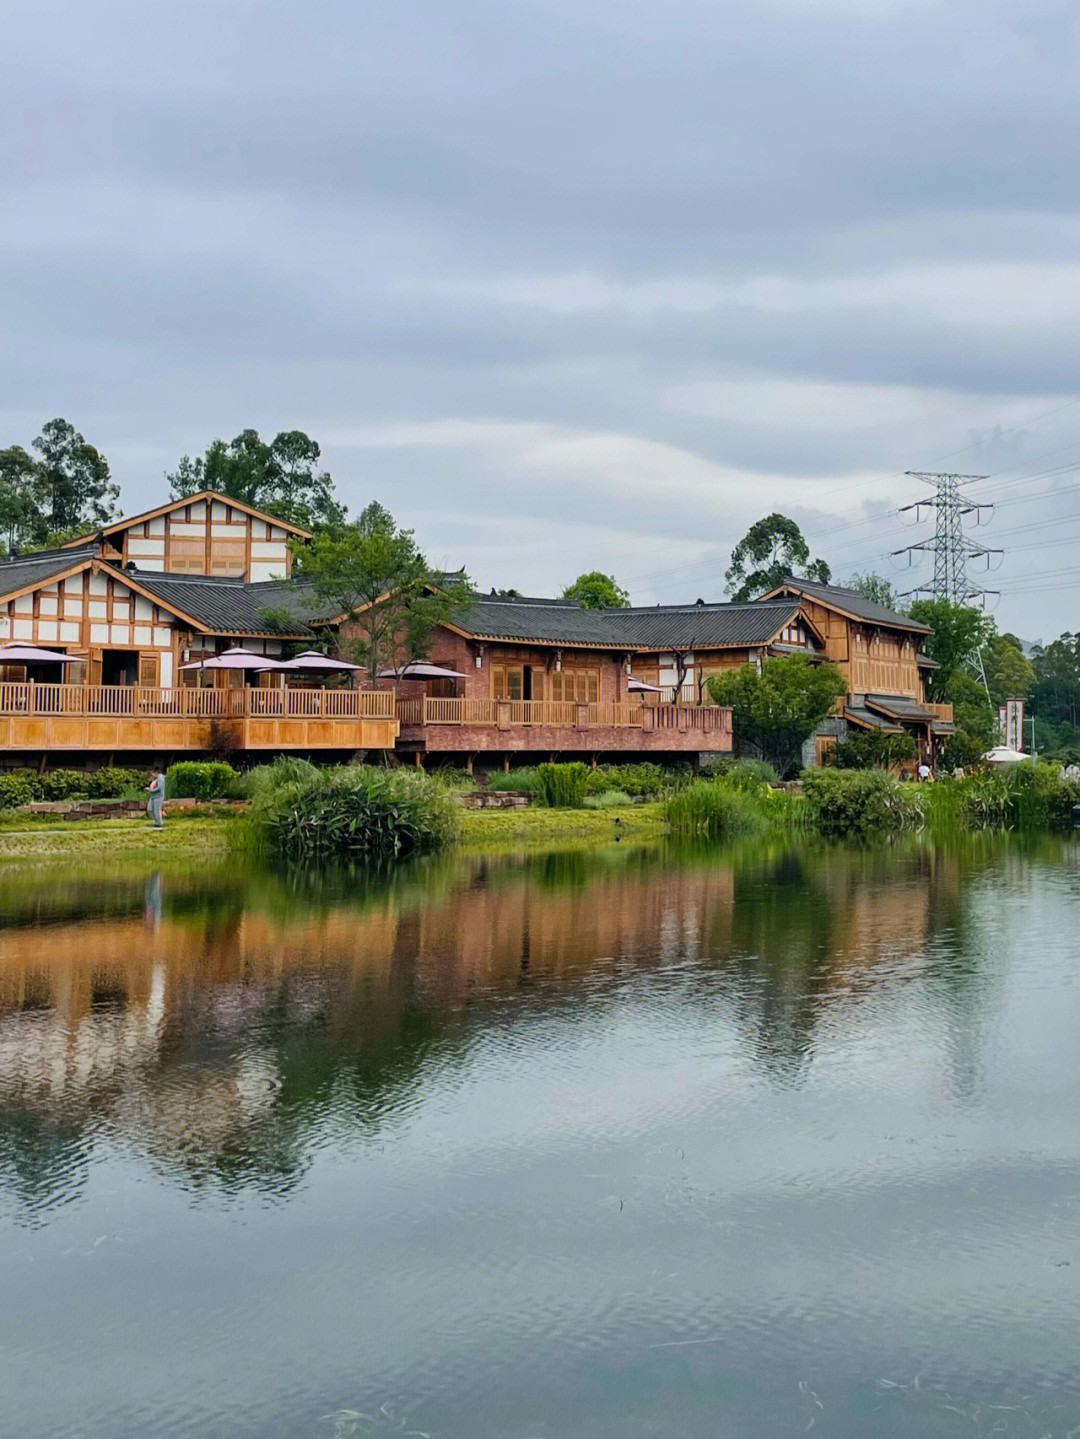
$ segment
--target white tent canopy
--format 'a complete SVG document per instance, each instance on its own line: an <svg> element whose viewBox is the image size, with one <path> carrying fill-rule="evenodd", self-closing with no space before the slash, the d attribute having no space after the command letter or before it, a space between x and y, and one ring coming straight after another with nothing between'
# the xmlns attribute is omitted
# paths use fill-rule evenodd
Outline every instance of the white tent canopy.
<svg viewBox="0 0 1080 1439"><path fill-rule="evenodd" d="M1008 764L1022 762L1031 759L1030 755L1003 745L994 748L986 752L983 756L984 761L994 764Z"/></svg>

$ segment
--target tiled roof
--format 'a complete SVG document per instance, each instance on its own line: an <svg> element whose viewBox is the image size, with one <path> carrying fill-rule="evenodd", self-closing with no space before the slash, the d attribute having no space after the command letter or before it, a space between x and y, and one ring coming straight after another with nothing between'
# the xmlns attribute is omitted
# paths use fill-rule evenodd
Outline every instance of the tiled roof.
<svg viewBox="0 0 1080 1439"><path fill-rule="evenodd" d="M803 579L790 579L784 582L785 586L828 604L832 604L861 619L921 633L931 633L930 627L866 598L857 591L846 587L822 584Z"/></svg>
<svg viewBox="0 0 1080 1439"><path fill-rule="evenodd" d="M81 547L38 552L0 561L0 596L16 592L39 581L47 581L51 576L76 568L83 559L95 557L98 547L92 543Z"/></svg>
<svg viewBox="0 0 1080 1439"><path fill-rule="evenodd" d="M271 581L252 584L234 579L128 569L119 572L170 607L190 616L207 631L232 635L268 633L264 609L285 609L297 619L293 635L302 636L309 633L308 624L318 616L310 587L298 581Z"/></svg>
<svg viewBox="0 0 1080 1439"><path fill-rule="evenodd" d="M869 694L864 695L866 704L885 711L891 716L902 719L926 721L932 720L937 716L927 706L908 696Z"/></svg>
<svg viewBox="0 0 1080 1439"><path fill-rule="evenodd" d="M861 725L882 730L889 733L902 733L902 727L881 715L870 711L860 705L849 705L844 707L844 717Z"/></svg>
<svg viewBox="0 0 1080 1439"><path fill-rule="evenodd" d="M643 607L624 609L587 610L570 601L529 597L482 597L454 616L454 625L477 638L645 650L704 649L766 644L799 610L798 600L728 604Z"/></svg>

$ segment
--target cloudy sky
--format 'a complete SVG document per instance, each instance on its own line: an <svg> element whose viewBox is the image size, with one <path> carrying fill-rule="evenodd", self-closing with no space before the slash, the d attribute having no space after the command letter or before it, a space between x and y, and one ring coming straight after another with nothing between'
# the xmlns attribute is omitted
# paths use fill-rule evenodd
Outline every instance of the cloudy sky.
<svg viewBox="0 0 1080 1439"><path fill-rule="evenodd" d="M996 619L1032 639L1080 627L1080 133L1078 11L1072 0L618 0L312 0L8 2L0 38L1 443L30 443L47 417L65 415L109 457L129 511L160 499L163 471L216 436L302 427L314 436L350 510L376 497L414 528L434 563L464 563L478 583L546 593L594 565L613 571L639 602L721 597L730 548L754 519L776 508L794 516L839 577L874 568L908 588L924 571L893 570L889 552L918 537L896 510L921 490L903 471L944 468L989 475L975 490L998 507L976 538L1003 548Z"/></svg>

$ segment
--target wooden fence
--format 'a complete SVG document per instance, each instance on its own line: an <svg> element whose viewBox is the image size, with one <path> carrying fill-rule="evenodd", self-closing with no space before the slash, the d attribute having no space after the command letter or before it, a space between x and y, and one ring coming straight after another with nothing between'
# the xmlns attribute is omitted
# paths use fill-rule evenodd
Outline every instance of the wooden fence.
<svg viewBox="0 0 1080 1439"><path fill-rule="evenodd" d="M397 701L397 718L403 726L440 725L473 725L491 727L521 726L590 729L629 728L711 733L730 731L730 710L722 707L660 704L643 705L636 702L578 704L574 702L422 697Z"/></svg>
<svg viewBox="0 0 1080 1439"><path fill-rule="evenodd" d="M382 691L281 688L198 688L194 687L150 688L139 686L89 686L27 682L0 682L0 715L31 717L67 716L113 718L171 717L210 719L280 718L370 718L393 719L395 715L394 692Z"/></svg>

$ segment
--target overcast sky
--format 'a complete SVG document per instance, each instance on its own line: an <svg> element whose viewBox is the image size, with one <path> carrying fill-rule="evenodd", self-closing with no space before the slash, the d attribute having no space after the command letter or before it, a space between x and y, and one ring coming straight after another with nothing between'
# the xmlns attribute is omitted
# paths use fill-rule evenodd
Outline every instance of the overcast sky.
<svg viewBox="0 0 1080 1439"><path fill-rule="evenodd" d="M908 587L925 571L893 571L889 552L912 539L895 510L921 491L904 470L948 468L992 476L973 489L999 505L977 538L1005 549L996 619L1033 640L1080 627L1080 138L1078 10L1073 0L876 0L484 0L17 3L8 0L0 36L0 231L3 443L30 443L47 417L63 414L108 456L129 512L161 499L163 471L216 436L301 427L315 437L350 511L376 497L412 527L433 563L465 563L476 582L547 594L595 565L614 572L640 603L721 598L730 549L754 519L776 508L794 516L839 578L872 567Z"/></svg>

